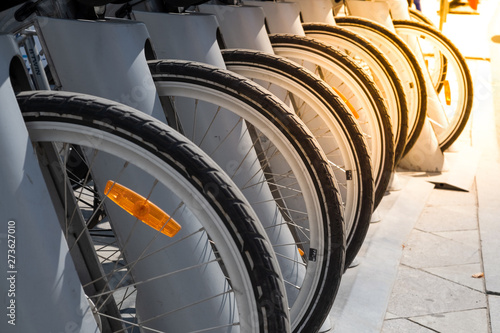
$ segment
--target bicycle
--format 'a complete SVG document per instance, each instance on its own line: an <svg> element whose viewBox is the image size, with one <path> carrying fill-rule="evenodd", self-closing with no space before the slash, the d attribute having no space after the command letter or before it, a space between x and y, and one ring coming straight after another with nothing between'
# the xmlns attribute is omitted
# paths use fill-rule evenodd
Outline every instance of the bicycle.
<svg viewBox="0 0 500 333"><path fill-rule="evenodd" d="M165 290L165 282L175 274L186 275L206 287L205 292L213 288L223 293L205 298L205 312L213 308L211 323L235 325L258 332L265 330L287 330L288 324L286 300L276 258L261 226L245 199L227 177L202 151L166 125L132 108L93 96L58 92L24 92L15 97L14 92L31 88L12 36L1 35L2 53L2 100L2 135L11 136L2 147L7 167L2 169L2 187L5 192L1 210L3 219L16 227L16 237L22 241L14 252L20 262L13 262L9 268L4 260L1 267L10 271L19 283L15 298L24 311L29 311L31 320L18 320L15 328L27 331L73 329L120 331L154 327L148 293L160 293ZM109 200L121 183L138 190L121 192L128 197L143 193L139 208L155 210L151 203L159 206L165 219L158 225L154 225L139 211L132 216ZM92 202L99 192L100 206L106 208L106 218L89 231L88 224L96 210ZM168 325L187 324L182 316L189 316L190 325L208 325L195 320L182 306ZM180 291L182 279L176 278L178 288L169 290L184 297L192 287L191 281ZM178 298L163 298L163 307L180 305ZM139 250L140 229L151 236ZM172 241L163 234L169 229L174 236L178 228L176 221L183 227ZM84 161L89 163L84 174L74 175ZM191 267L187 260L207 258ZM154 261L158 274L154 275L149 261ZM17 201L29 200L21 210ZM120 171L112 170L112 163L118 163ZM185 267L177 271L173 266L185 263ZM170 200L165 200L165 191L171 192ZM205 254L197 258L185 253ZM239 307L240 318L231 306ZM106 163L106 171L98 166L102 162ZM221 303L230 306L222 312ZM154 304L154 310L161 310L161 306ZM168 265L157 264L167 259ZM40 207L33 204L41 199ZM51 315L55 309L59 316Z"/></svg>

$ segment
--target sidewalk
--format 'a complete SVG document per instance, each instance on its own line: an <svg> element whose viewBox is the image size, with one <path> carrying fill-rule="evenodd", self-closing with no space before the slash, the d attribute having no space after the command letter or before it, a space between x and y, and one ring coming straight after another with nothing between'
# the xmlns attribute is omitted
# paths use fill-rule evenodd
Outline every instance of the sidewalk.
<svg viewBox="0 0 500 333"><path fill-rule="evenodd" d="M500 161L498 153L500 120L500 49L500 44L489 43L488 26L497 6L496 0L482 0L478 9L480 15L450 15L442 30L459 48L466 57L474 80L474 107L467 127L456 146L458 151L445 153L449 169L441 175L410 172L397 172L403 188L386 196L380 206L381 222L372 224L366 241L358 257L360 266L347 270L331 313L331 320L334 326L333 332L359 333L366 332L398 333L405 332L463 332L500 333ZM431 17L436 15L438 1L422 0L423 11ZM455 187L442 186L443 179Z"/></svg>

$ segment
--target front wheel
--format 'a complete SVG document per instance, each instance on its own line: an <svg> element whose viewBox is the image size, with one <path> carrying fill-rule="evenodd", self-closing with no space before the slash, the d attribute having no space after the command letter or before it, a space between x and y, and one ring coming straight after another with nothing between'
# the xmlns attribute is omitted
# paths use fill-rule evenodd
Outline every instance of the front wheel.
<svg viewBox="0 0 500 333"><path fill-rule="evenodd" d="M264 87L278 97L290 107L311 131L318 141L325 153L339 186L344 208L344 218L346 226L346 268L350 265L356 256L365 238L370 223L373 205L373 196L374 190L371 161L366 143L353 115L348 108L328 85L306 69L287 59L276 55L255 51L234 49L222 51L226 67L230 70L250 78Z"/></svg>
<svg viewBox="0 0 500 333"><path fill-rule="evenodd" d="M325 155L314 137L300 119L269 91L241 75L201 63L176 60L158 60L148 63L165 113L172 114L178 127L184 134L205 151L229 174L253 207L264 226L277 254L285 281L293 331L314 331L325 319L336 295L344 269L345 253L345 234L343 216L338 186Z"/></svg>
<svg viewBox="0 0 500 333"><path fill-rule="evenodd" d="M394 167L395 149L395 144L390 117L380 91L372 80L360 66L346 56L329 45L314 38L285 34L271 34L270 39L275 53L291 60L310 70L332 87L337 89L351 105L356 114L357 120L366 139L371 156L375 185L374 208L375 210L387 191Z"/></svg>
<svg viewBox="0 0 500 333"><path fill-rule="evenodd" d="M197 147L166 125L131 108L102 99L72 93L31 92L18 94L18 102L37 153L55 206L85 293L103 331L197 332L225 327L232 332L285 332L289 330L288 312L282 278L272 247L255 215L244 198L227 176ZM106 213L94 227L88 227L96 210L94 199L99 198L99 205ZM182 227L178 233L168 232L174 221Z"/></svg>
<svg viewBox="0 0 500 333"><path fill-rule="evenodd" d="M473 86L471 74L464 58L455 45L439 31L431 26L422 23L410 21L397 20L392 22L398 34L404 38L415 38L418 42L422 50L430 75L443 107L445 117L441 120L434 119L433 123L439 123L434 127L438 140L441 150L445 150L453 144L458 138L467 124L473 105Z"/></svg>

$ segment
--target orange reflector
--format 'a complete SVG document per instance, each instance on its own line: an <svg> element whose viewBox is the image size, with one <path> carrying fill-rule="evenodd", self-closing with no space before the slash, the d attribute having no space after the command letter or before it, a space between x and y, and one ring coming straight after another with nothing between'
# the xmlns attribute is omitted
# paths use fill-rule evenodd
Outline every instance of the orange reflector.
<svg viewBox="0 0 500 333"><path fill-rule="evenodd" d="M451 94L450 85L448 80L444 80L443 83L444 87L444 91L446 103L447 105L451 105Z"/></svg>
<svg viewBox="0 0 500 333"><path fill-rule="evenodd" d="M359 115L353 106L347 99L343 94L334 87L332 87L333 89L341 98L346 104L356 119L359 119L360 117Z"/></svg>
<svg viewBox="0 0 500 333"><path fill-rule="evenodd" d="M300 256L304 256L304 251L302 249L298 248L298 253L299 251Z"/></svg>
<svg viewBox="0 0 500 333"><path fill-rule="evenodd" d="M124 186L110 180L108 181L104 191L105 195L108 197L119 206L129 213L149 226L157 230L170 237L173 237L182 227L166 213L161 209L147 199Z"/></svg>

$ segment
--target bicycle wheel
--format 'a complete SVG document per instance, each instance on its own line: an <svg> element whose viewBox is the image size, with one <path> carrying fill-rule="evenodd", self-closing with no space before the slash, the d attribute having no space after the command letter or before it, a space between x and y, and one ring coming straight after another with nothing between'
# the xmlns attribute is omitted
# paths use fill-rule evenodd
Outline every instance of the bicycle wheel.
<svg viewBox="0 0 500 333"><path fill-rule="evenodd" d="M402 38L413 37L417 39L425 57L429 72L434 85L439 93L439 97L443 106L447 122L446 124L440 123L439 126L440 130L436 132L439 144L442 150L446 150L459 137L467 123L473 106L473 85L471 75L464 57L452 42L436 29L428 25L416 22L398 20L393 22L397 32Z"/></svg>
<svg viewBox="0 0 500 333"><path fill-rule="evenodd" d="M393 132L395 137L395 164L397 165L402 157L405 150L408 133L408 110L405 93L399 77L387 57L380 52L370 41L360 35L341 27L319 23L303 23L303 27L307 36L320 40L332 46L348 55L364 69L373 80L381 92L385 102L391 119Z"/></svg>
<svg viewBox="0 0 500 333"><path fill-rule="evenodd" d="M288 312L282 278L270 244L254 213L231 181L203 152L169 127L131 108L102 99L79 94L54 92L29 92L18 94L18 101L32 141L38 154L57 211L76 267L99 326L104 331L120 331L189 332L224 328L228 331L275 332L289 329ZM135 202L139 210L132 216L110 200L114 193L110 193L120 183L146 197ZM98 196L107 216L90 230L87 224L94 210L87 202ZM168 214L154 227L149 226L148 217L162 218L150 203L154 204ZM163 235L174 221L180 222L182 230L172 238ZM79 167L88 171L76 180L72 171ZM125 191L115 197L132 198L132 192ZM109 191L105 184L109 179L111 186Z"/></svg>
<svg viewBox="0 0 500 333"><path fill-rule="evenodd" d="M326 317L335 297L344 268L345 252L345 233L340 198L337 185L325 156L314 138L297 116L272 94L248 79L226 70L194 62L173 61L150 61L150 68L157 91L166 113L175 113L177 125L186 136L208 153L232 178L250 202L267 231L277 255L285 282L293 331L315 331Z"/></svg>
<svg viewBox="0 0 500 333"><path fill-rule="evenodd" d="M387 190L394 167L394 142L391 122L381 95L374 83L357 64L331 46L311 38L293 35L281 34L271 34L270 39L275 53L290 59L314 72L329 85L336 88L347 99L359 116L358 122L361 127L367 141L371 156L375 182L374 209L378 206Z"/></svg>
<svg viewBox="0 0 500 333"><path fill-rule="evenodd" d="M312 73L285 58L270 54L257 51L237 50L223 50L222 53L227 69L252 79L286 103L302 120L314 135L325 152L339 186L344 208L344 219L346 227L346 268L351 264L358 252L366 236L372 213L373 199L373 180L371 170L371 162L365 141L352 114L330 87Z"/></svg>
<svg viewBox="0 0 500 333"><path fill-rule="evenodd" d="M370 20L356 17L335 17L336 25L347 28L367 38L388 57L391 62L392 66L396 69L404 88L406 99L408 106L409 123L408 128L408 138L404 154L408 153L414 145L420 134L424 125L427 111L427 95L424 75L416 57L406 43L397 35L382 25Z"/></svg>

